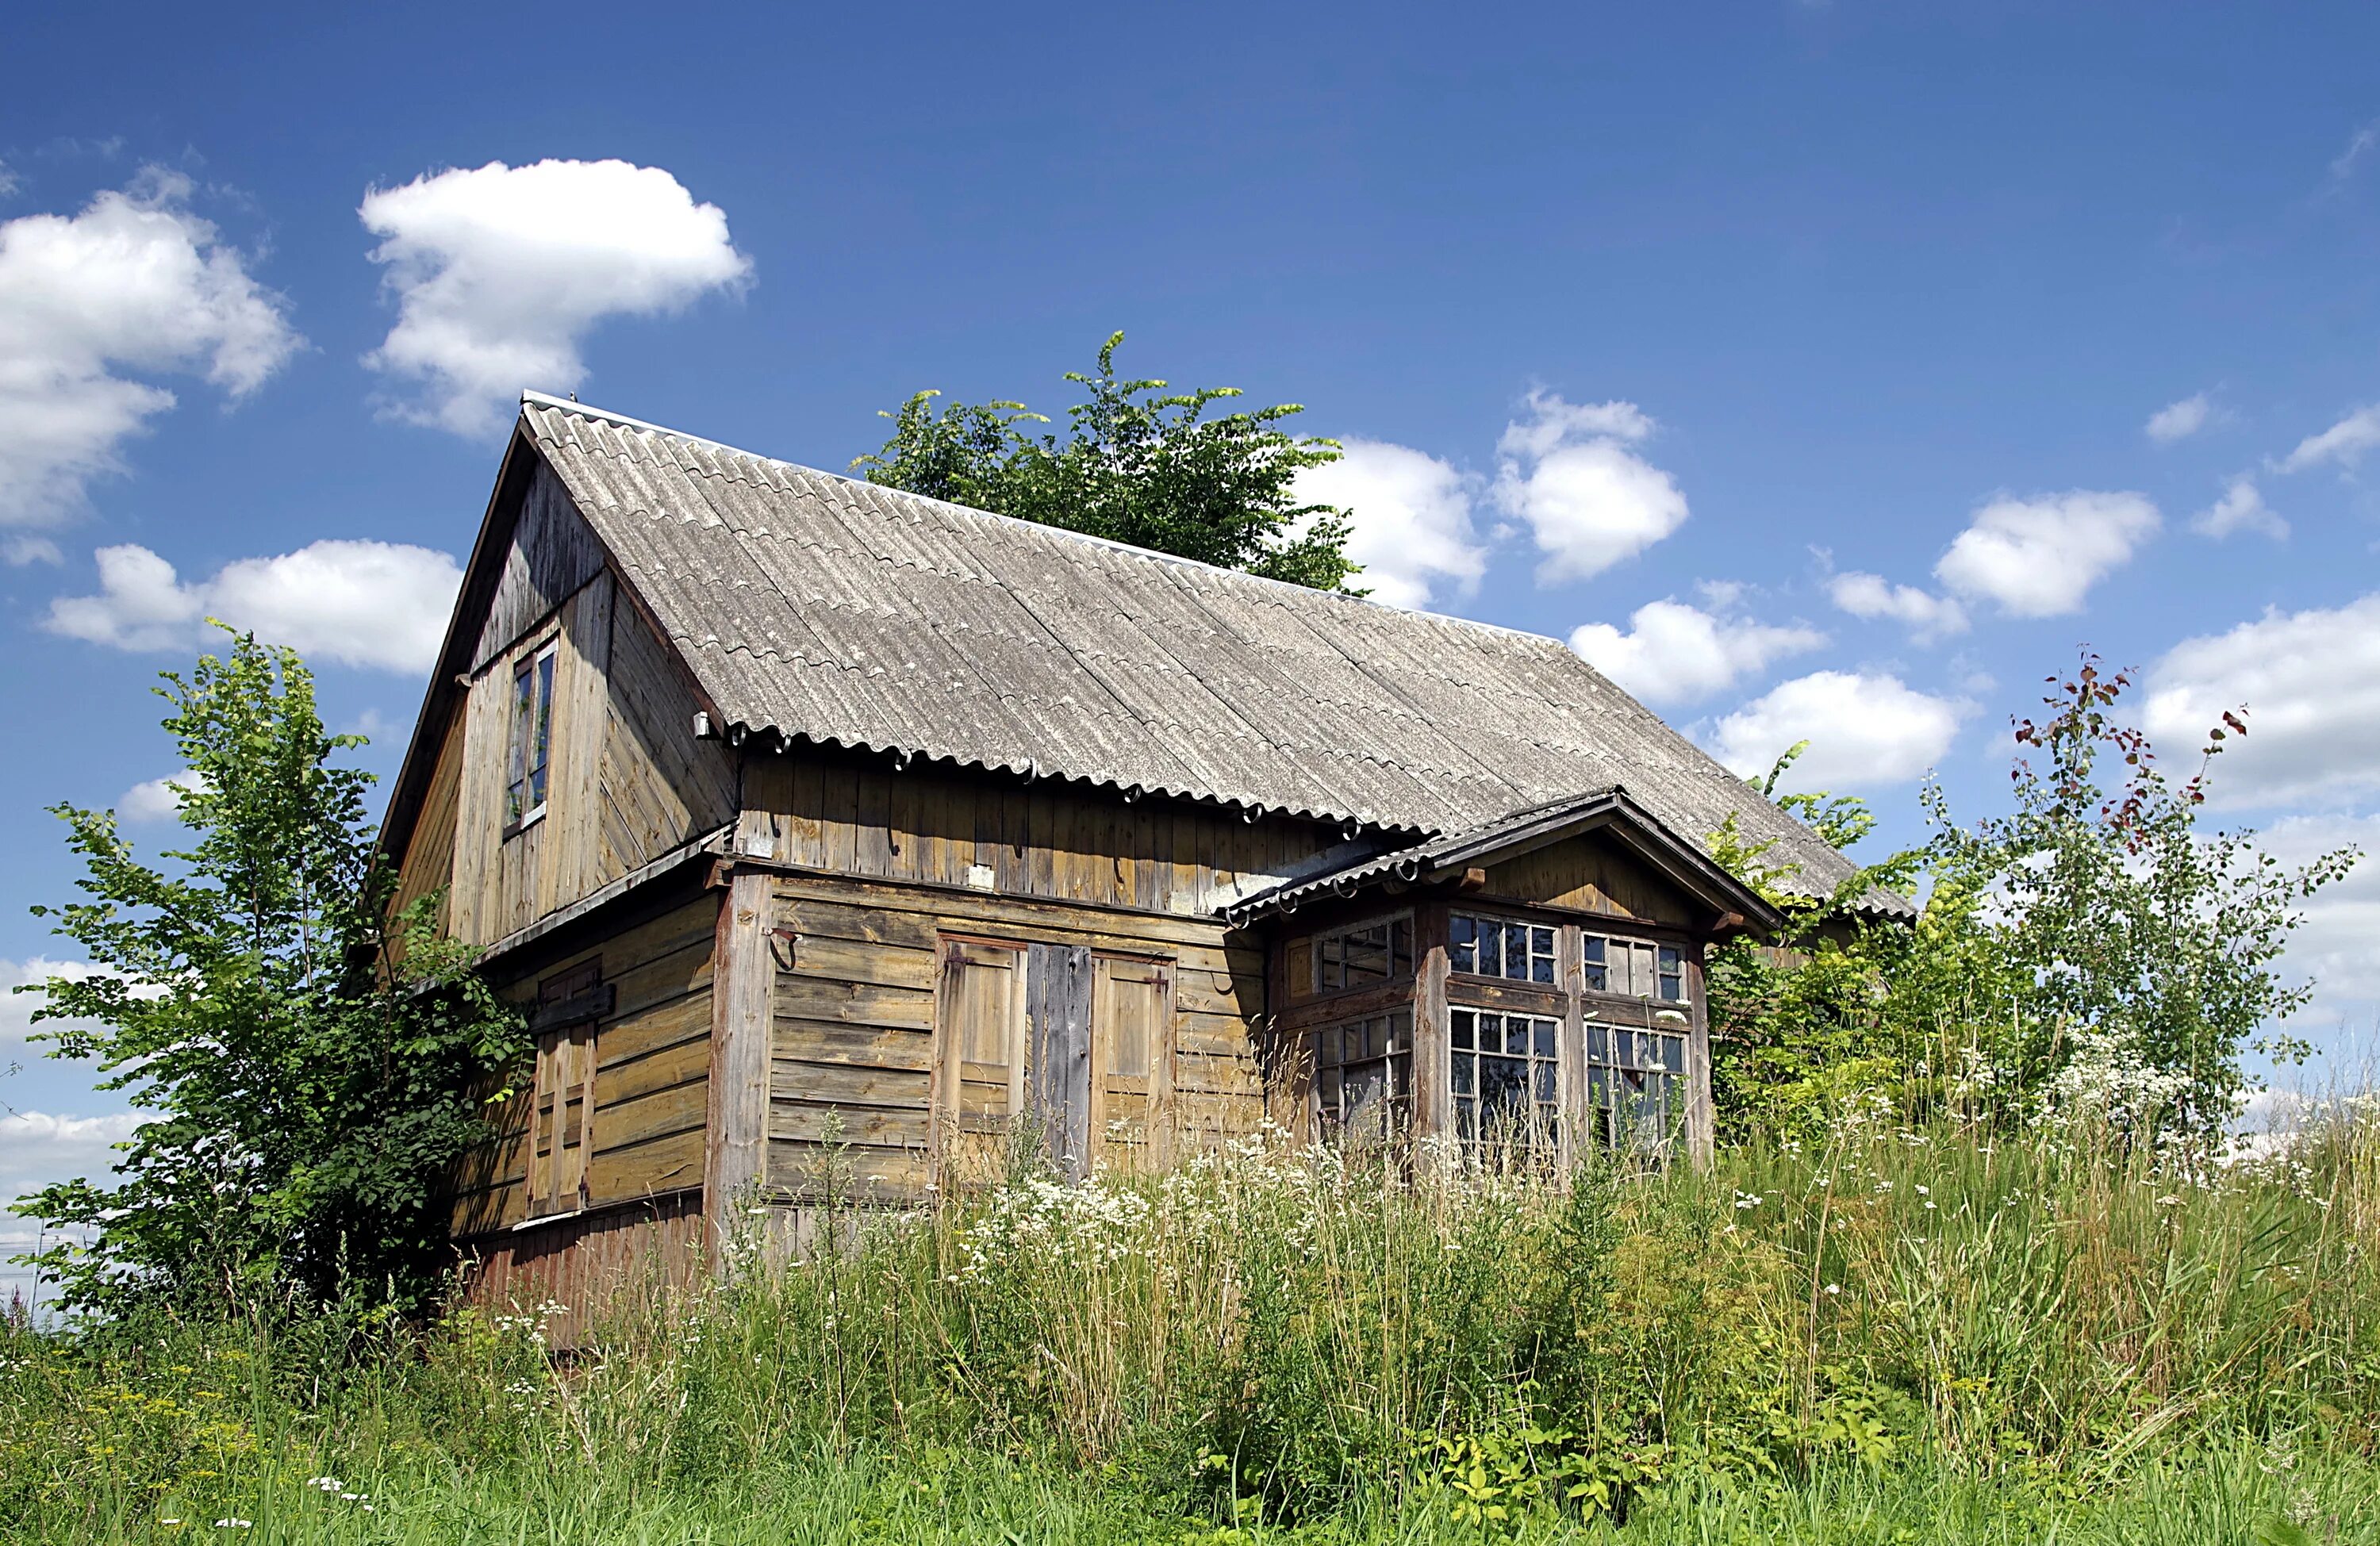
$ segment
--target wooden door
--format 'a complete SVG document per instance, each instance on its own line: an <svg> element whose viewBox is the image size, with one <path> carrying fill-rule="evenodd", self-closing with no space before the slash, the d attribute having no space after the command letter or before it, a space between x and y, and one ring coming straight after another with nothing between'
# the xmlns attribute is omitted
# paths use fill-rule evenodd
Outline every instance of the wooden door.
<svg viewBox="0 0 2380 1546"><path fill-rule="evenodd" d="M1028 961L1028 989L1033 1050L1031 1079L1034 1106L1051 1162L1060 1174L1077 1180L1088 1173L1093 1155L1092 1093L1093 965L1090 950L1080 947L1038 945L1031 948Z"/></svg>
<svg viewBox="0 0 2380 1546"><path fill-rule="evenodd" d="M1172 989L1171 970L1161 962L1101 957L1094 965L1091 1019L1093 1046L1088 1124L1094 1162L1118 1171L1160 1167L1169 1161L1170 1075L1172 1059Z"/></svg>
<svg viewBox="0 0 2380 1546"><path fill-rule="evenodd" d="M1006 1146L1015 1117L1025 1111L1029 1052L1026 1034L1025 950L1008 946L952 939L945 942L938 1012L937 1039L941 1088L938 1107L936 1162L939 1174L958 1182L993 1179L1004 1169Z"/></svg>

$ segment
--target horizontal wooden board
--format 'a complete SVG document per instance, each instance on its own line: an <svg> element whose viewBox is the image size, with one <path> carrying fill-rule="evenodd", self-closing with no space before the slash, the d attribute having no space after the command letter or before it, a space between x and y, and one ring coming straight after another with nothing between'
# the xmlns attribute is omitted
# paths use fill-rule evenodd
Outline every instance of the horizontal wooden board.
<svg viewBox="0 0 2380 1546"><path fill-rule="evenodd" d="M699 1126L692 1129L669 1133L624 1150L599 1150L589 1164L589 1202L601 1203L650 1195L655 1192L701 1183L704 1155L703 1133Z"/></svg>
<svg viewBox="0 0 2380 1546"><path fill-rule="evenodd" d="M774 1021L773 1046L776 1056L815 1062L924 1072L931 1067L933 1039L930 1030L917 1028L880 1028L781 1016Z"/></svg>
<svg viewBox="0 0 2380 1546"><path fill-rule="evenodd" d="M929 990L891 987L780 975L773 998L774 1013L784 1018L894 1028L929 1030L932 1027L934 996Z"/></svg>
<svg viewBox="0 0 2380 1546"><path fill-rule="evenodd" d="M665 1135L689 1130L699 1132L707 1124L707 1093L703 1081L696 1080L665 1086L610 1105L600 1105L594 1133L598 1154L628 1150Z"/></svg>
<svg viewBox="0 0 2380 1546"><path fill-rule="evenodd" d="M927 1111L865 1107L841 1108L827 1104L791 1099L772 1099L769 1109L768 1138L817 1143L836 1141L924 1148L929 1138L929 1122Z"/></svg>
<svg viewBox="0 0 2380 1546"><path fill-rule="evenodd" d="M834 1147L810 1142L771 1139L767 1152L767 1183L771 1191L810 1200L828 1197L847 1198L858 1202L914 1202L923 1197L931 1171L928 1154L917 1148L848 1142Z"/></svg>
<svg viewBox="0 0 2380 1546"><path fill-rule="evenodd" d="M771 1065L771 1097L844 1105L927 1109L930 1099L929 1076L926 1069L896 1070L779 1057Z"/></svg>
<svg viewBox="0 0 2380 1546"><path fill-rule="evenodd" d="M707 1040L710 1030L711 998L707 989L647 1009L630 1018L601 1022L598 1036L599 1077L616 1068L689 1041Z"/></svg>
<svg viewBox="0 0 2380 1546"><path fill-rule="evenodd" d="M857 941L796 931L794 939L779 941L781 973L929 991L935 985L937 967L931 948Z"/></svg>
<svg viewBox="0 0 2380 1546"><path fill-rule="evenodd" d="M596 1081L599 1136L603 1129L603 1117L613 1106L674 1087L690 1084L699 1086L707 1078L710 1053L706 1003L701 1032L669 1044L652 1046L633 1059L614 1059L607 1050L608 1030L599 1039L599 1050L606 1053Z"/></svg>

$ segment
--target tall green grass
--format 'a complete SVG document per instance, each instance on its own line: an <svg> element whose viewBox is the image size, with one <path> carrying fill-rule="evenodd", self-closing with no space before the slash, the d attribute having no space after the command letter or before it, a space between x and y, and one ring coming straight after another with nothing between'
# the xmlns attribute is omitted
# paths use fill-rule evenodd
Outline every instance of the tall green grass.
<svg viewBox="0 0 2380 1546"><path fill-rule="evenodd" d="M1711 1173L1592 1166L1562 1183L1247 1144L1201 1156L1174 1175L1065 1187L1028 1176L914 1215L833 1211L799 1253L741 1243L739 1270L716 1288L627 1293L573 1358L550 1358L538 1317L459 1312L427 1333L289 1319L0 1335L0 1525L25 1540L1222 1540L1282 1534L1354 1541L1613 1534L1628 1540L2380 1540L2380 1126L2346 1117L2260 1166L2192 1166L2083 1128L2010 1138L1855 1124L1828 1141L1730 1152Z"/></svg>

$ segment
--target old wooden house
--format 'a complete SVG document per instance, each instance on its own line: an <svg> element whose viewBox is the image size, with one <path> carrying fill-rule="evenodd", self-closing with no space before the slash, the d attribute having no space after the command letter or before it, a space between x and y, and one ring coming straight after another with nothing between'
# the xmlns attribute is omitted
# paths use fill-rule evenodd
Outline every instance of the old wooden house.
<svg viewBox="0 0 2380 1546"><path fill-rule="evenodd" d="M1730 815L1821 887L1849 873L1841 858L1553 639L1293 586L877 488L548 397L525 397L385 825L405 899L442 892L443 921L531 1017L535 1076L457 1182L453 1227L494 1293L576 1299L632 1258L697 1259L731 1212L814 1199L830 1153L847 1190L897 1203L967 1182L1028 1131L1066 1172L1153 1165L1269 1121L1321 1141L1429 1133L1496 1163L1558 1163L1585 1143L1705 1146L1711 1141L1703 960L1711 942L1774 919L1705 849Z"/></svg>

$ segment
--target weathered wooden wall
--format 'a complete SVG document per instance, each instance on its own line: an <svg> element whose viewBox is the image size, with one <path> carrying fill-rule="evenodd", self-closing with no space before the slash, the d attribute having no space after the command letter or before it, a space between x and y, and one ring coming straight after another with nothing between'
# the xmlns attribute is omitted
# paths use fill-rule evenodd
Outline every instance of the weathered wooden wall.
<svg viewBox="0 0 2380 1546"><path fill-rule="evenodd" d="M1670 884L1620 848L1589 834L1552 844L1489 867L1480 897L1682 927L1692 925L1702 910Z"/></svg>
<svg viewBox="0 0 2380 1546"><path fill-rule="evenodd" d="M625 1297L658 1292L689 1284L703 1271L707 1235L698 1190L578 1214L528 1230L484 1237L467 1244L466 1301L495 1313L539 1315L550 1347L562 1350L581 1347L593 1323Z"/></svg>
<svg viewBox="0 0 2380 1546"><path fill-rule="evenodd" d="M1174 974L1171 1116L1173 1153L1254 1130L1264 1117L1263 1079L1250 1023L1264 1005L1263 954L1256 941L1214 923L1116 912L1091 912L1049 902L786 875L775 888L777 942L767 1178L772 1189L811 1197L829 1185L827 1141L839 1139L845 1173L838 1180L858 1194L890 1198L917 1195L927 1183L932 1152L937 946L950 935L1022 945L1060 944L1172 963Z"/></svg>
<svg viewBox="0 0 2380 1546"><path fill-rule="evenodd" d="M590 1127L588 1188L589 1210L700 1187L705 1162L706 1086L711 1032L712 951L719 911L718 895L682 882L680 899L659 912L550 960L511 966L520 975L500 986L506 997L526 1004L535 999L539 983L592 960L615 994L612 1013L596 1026L595 1111ZM527 1217L524 1181L531 1093L524 1089L499 1112L491 1141L468 1157L458 1178L454 1215L456 1235L470 1237L508 1230ZM540 1222L521 1234L555 1227Z"/></svg>
<svg viewBox="0 0 2380 1546"><path fill-rule="evenodd" d="M738 848L798 868L1155 912L1202 916L1295 872L1337 840L1334 828L1285 816L1246 821L1236 812L1152 798L1129 803L1116 791L1046 782L1028 787L1008 776L918 767L895 772L886 760L808 749L747 758Z"/></svg>
<svg viewBox="0 0 2380 1546"><path fill-rule="evenodd" d="M424 889L439 851L452 852L447 923L455 936L480 946L499 942L681 843L730 823L737 807L734 755L716 742L696 741L691 729L696 699L682 669L628 601L609 572L602 570L490 657L472 682L456 721L462 752L441 749L440 774L455 760L453 800L427 803L407 855ZM558 640L546 815L508 838L504 832L515 660L551 639Z"/></svg>

